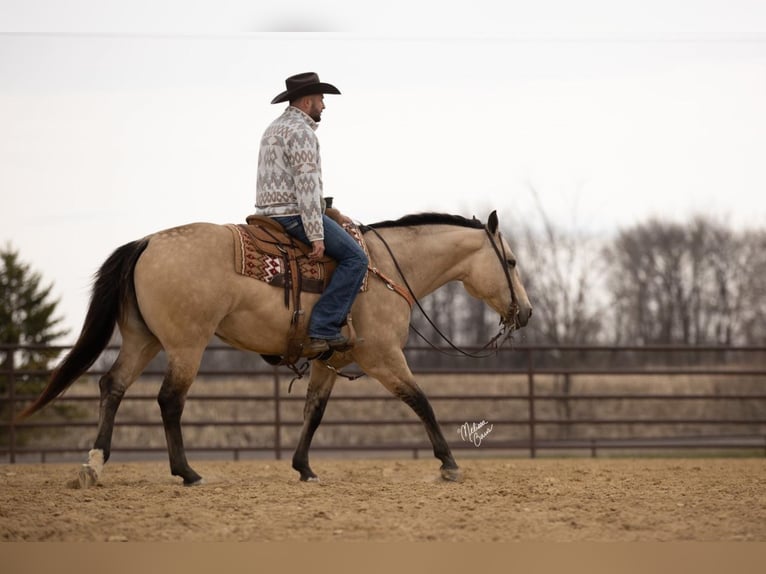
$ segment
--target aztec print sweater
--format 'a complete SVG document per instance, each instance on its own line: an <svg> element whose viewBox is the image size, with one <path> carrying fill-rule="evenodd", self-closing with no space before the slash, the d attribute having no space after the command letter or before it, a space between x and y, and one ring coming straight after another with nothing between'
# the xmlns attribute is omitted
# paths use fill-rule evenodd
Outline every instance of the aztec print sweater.
<svg viewBox="0 0 766 574"><path fill-rule="evenodd" d="M315 132L318 126L312 118L297 108L290 106L265 131L261 140L258 164L256 196L256 214L268 216L300 216L309 241L322 240L324 236L322 216L324 206L319 142Z"/></svg>

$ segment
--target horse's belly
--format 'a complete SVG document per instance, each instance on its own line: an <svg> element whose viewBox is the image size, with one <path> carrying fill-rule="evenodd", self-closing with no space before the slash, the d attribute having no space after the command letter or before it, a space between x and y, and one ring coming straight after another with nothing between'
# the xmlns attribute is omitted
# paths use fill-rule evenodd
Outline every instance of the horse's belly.
<svg viewBox="0 0 766 574"><path fill-rule="evenodd" d="M163 342L171 340L176 344L180 342L207 341L216 333L232 345L264 354L281 354L285 350L293 309L287 308L283 289L237 273L234 268L234 248L231 233L226 227L210 224L192 224L159 233L151 238L149 245L137 263L134 276L139 308L145 321L154 334ZM303 294L301 305L304 309L302 316L306 321L317 295Z"/></svg>

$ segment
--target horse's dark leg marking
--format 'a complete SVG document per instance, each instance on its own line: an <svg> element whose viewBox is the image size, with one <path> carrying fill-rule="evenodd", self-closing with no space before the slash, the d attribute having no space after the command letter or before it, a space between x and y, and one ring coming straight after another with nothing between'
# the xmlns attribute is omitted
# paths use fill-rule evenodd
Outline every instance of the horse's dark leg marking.
<svg viewBox="0 0 766 574"><path fill-rule="evenodd" d="M435 457L442 462L441 473L443 478L450 480L457 480L459 476L458 466L453 456L446 440L437 421L433 410L426 396L418 386L413 383L406 386L400 385L395 389L394 394L411 408L423 422L427 433L432 444Z"/></svg>
<svg viewBox="0 0 766 574"><path fill-rule="evenodd" d="M317 476L309 466L309 450L315 432L320 424L335 381L336 376L332 374L324 377L312 377L309 383L304 410L304 422L298 445L293 456L292 463L293 468L300 473L300 481L306 481L318 480Z"/></svg>
<svg viewBox="0 0 766 574"><path fill-rule="evenodd" d="M178 376L171 367L166 375L158 395L158 401L160 408L165 432L172 475L181 477L187 486L202 482L202 477L193 470L189 465L186 458L181 429L181 419L190 382Z"/></svg>
<svg viewBox="0 0 766 574"><path fill-rule="evenodd" d="M79 475L79 484L82 489L97 484L104 465L110 457L112 438L116 414L127 390L150 360L160 350L156 341L147 339L142 332L137 335L126 326L123 330L123 345L117 360L99 380L100 400L98 431L93 447L88 454L88 462L81 467Z"/></svg>
<svg viewBox="0 0 766 574"><path fill-rule="evenodd" d="M116 414L123 398L126 390L124 386L116 384L114 376L111 370L101 377L99 382L100 394L100 411L98 433L93 448L101 450L103 454L103 463L108 462L110 455L112 437Z"/></svg>
<svg viewBox="0 0 766 574"><path fill-rule="evenodd" d="M92 449L88 452L88 462L81 467L78 477L80 488L88 488L98 483L104 465L110 457L111 443L116 413L125 393L126 387L115 382L114 367L101 377L99 382L100 392L100 406L98 430L97 436Z"/></svg>

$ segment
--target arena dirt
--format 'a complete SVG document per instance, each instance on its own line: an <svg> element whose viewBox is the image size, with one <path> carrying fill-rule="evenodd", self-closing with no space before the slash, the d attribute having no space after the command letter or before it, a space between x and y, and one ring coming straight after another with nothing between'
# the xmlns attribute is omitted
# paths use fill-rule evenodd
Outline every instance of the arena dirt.
<svg viewBox="0 0 766 574"><path fill-rule="evenodd" d="M169 472L166 462L108 463L99 486L86 490L74 488L77 464L0 465L0 541L357 541L749 541L766 541L766 459L478 459L463 461L464 479L460 484L440 481L437 460L334 460L318 458L311 464L321 478L321 483L301 483L286 461L191 461L207 484L186 489Z"/></svg>

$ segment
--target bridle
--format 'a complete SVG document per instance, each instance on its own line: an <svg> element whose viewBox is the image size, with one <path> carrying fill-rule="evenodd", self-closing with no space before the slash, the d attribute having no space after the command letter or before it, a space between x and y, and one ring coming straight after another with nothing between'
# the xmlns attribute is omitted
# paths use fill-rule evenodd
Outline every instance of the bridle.
<svg viewBox="0 0 766 574"><path fill-rule="evenodd" d="M470 352L455 345L436 325L423 308L406 278L390 246L374 227L368 226L361 226L364 231L372 231L385 247L389 254L397 271L412 299L427 321L441 338L455 351L460 355L472 358L484 358L497 354L501 345L508 339L512 339L512 334L517 325L517 319L520 309L513 285L501 235L497 232L500 239L500 247L498 247L493 236L488 227L484 224L484 229L503 269L511 297L510 312L508 318L501 317L500 326L500 331L476 353ZM410 323L410 329L431 347L444 354L456 356L438 347L427 338Z"/></svg>
<svg viewBox="0 0 766 574"><path fill-rule="evenodd" d="M511 297L510 311L508 320L501 318L501 324L506 325L510 323L511 328L514 329L517 323L517 318L520 312L520 306L514 288L510 272L510 268L500 232L498 230L498 239L501 241L499 249L492 234L485 224L484 229L495 252L502 266L506 279Z"/></svg>

